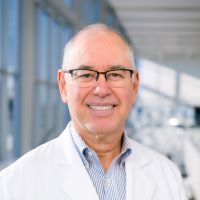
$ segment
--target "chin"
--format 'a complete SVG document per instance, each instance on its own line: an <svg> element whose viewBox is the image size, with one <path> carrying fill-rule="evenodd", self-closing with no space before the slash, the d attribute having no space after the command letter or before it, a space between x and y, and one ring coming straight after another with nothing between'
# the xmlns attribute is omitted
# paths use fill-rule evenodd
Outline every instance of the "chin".
<svg viewBox="0 0 200 200"><path fill-rule="evenodd" d="M106 134L115 132L120 129L119 128L117 125L117 123L113 123L111 124L107 121L103 123L102 122L96 123L86 123L85 126L88 131L92 133L99 134Z"/></svg>

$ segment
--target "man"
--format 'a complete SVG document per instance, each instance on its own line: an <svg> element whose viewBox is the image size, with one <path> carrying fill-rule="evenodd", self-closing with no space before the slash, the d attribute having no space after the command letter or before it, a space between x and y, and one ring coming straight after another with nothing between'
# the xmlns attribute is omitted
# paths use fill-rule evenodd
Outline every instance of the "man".
<svg viewBox="0 0 200 200"><path fill-rule="evenodd" d="M138 87L138 73L134 65L133 54L131 49L125 39L118 33L105 25L99 24L87 26L72 38L65 48L62 68L58 72L58 83L62 101L68 105L72 120L60 136L28 153L2 172L0 176L0 200L67 200L71 199L76 200L157 200L186 200L180 174L177 168L168 159L128 138L125 133L124 126L129 112L135 101Z"/></svg>

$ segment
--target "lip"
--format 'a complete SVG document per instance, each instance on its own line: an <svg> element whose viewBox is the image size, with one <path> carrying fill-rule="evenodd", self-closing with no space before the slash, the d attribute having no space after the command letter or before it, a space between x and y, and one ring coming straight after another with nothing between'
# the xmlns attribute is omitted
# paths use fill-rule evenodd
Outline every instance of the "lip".
<svg viewBox="0 0 200 200"><path fill-rule="evenodd" d="M87 104L87 105L89 109L93 114L97 116L104 117L111 115L114 111L117 105L112 103L97 104L91 103L92 104Z"/></svg>
<svg viewBox="0 0 200 200"><path fill-rule="evenodd" d="M88 105L91 109L100 111L109 110L113 108L115 106L113 105Z"/></svg>

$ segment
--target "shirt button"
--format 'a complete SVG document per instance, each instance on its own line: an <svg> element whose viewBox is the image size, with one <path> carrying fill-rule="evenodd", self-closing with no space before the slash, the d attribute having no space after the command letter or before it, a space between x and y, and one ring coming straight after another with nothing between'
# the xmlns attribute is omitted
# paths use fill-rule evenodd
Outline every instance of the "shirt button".
<svg viewBox="0 0 200 200"><path fill-rule="evenodd" d="M119 164L120 165L119 167L122 171L124 168L125 162L124 164L124 162Z"/></svg>
<svg viewBox="0 0 200 200"><path fill-rule="evenodd" d="M86 169L89 169L89 164L87 164L85 165Z"/></svg>
<svg viewBox="0 0 200 200"><path fill-rule="evenodd" d="M90 151L89 150L88 154L91 158L92 156L92 152Z"/></svg>
<svg viewBox="0 0 200 200"><path fill-rule="evenodd" d="M112 182L112 179L111 178L107 178L106 182L108 186L110 186Z"/></svg>

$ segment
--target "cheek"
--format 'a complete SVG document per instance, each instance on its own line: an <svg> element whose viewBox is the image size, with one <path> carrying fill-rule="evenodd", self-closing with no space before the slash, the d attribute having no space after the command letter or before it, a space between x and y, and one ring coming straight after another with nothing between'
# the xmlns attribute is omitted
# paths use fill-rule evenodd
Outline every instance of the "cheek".
<svg viewBox="0 0 200 200"><path fill-rule="evenodd" d="M128 93L130 94L127 94L127 105L128 109L130 109L131 106L132 108L134 96L132 93ZM128 111L129 111L129 110L128 110Z"/></svg>
<svg viewBox="0 0 200 200"><path fill-rule="evenodd" d="M67 94L68 102L68 106L71 107L77 106L78 102L80 98L78 97L80 96L79 91L76 87L71 86L70 85L68 89L67 87L67 92L68 90Z"/></svg>
<svg viewBox="0 0 200 200"><path fill-rule="evenodd" d="M84 99L85 99L87 94L85 90L83 89L85 88L81 88L71 85L69 85L67 96L68 96L68 106L71 107L79 107L82 103L83 105ZM76 108L79 109L81 108Z"/></svg>
<svg viewBox="0 0 200 200"><path fill-rule="evenodd" d="M127 111L125 112L129 112L133 104L135 99L135 95L131 89L126 89L128 90L123 90L120 95L121 101L123 105L123 108Z"/></svg>

